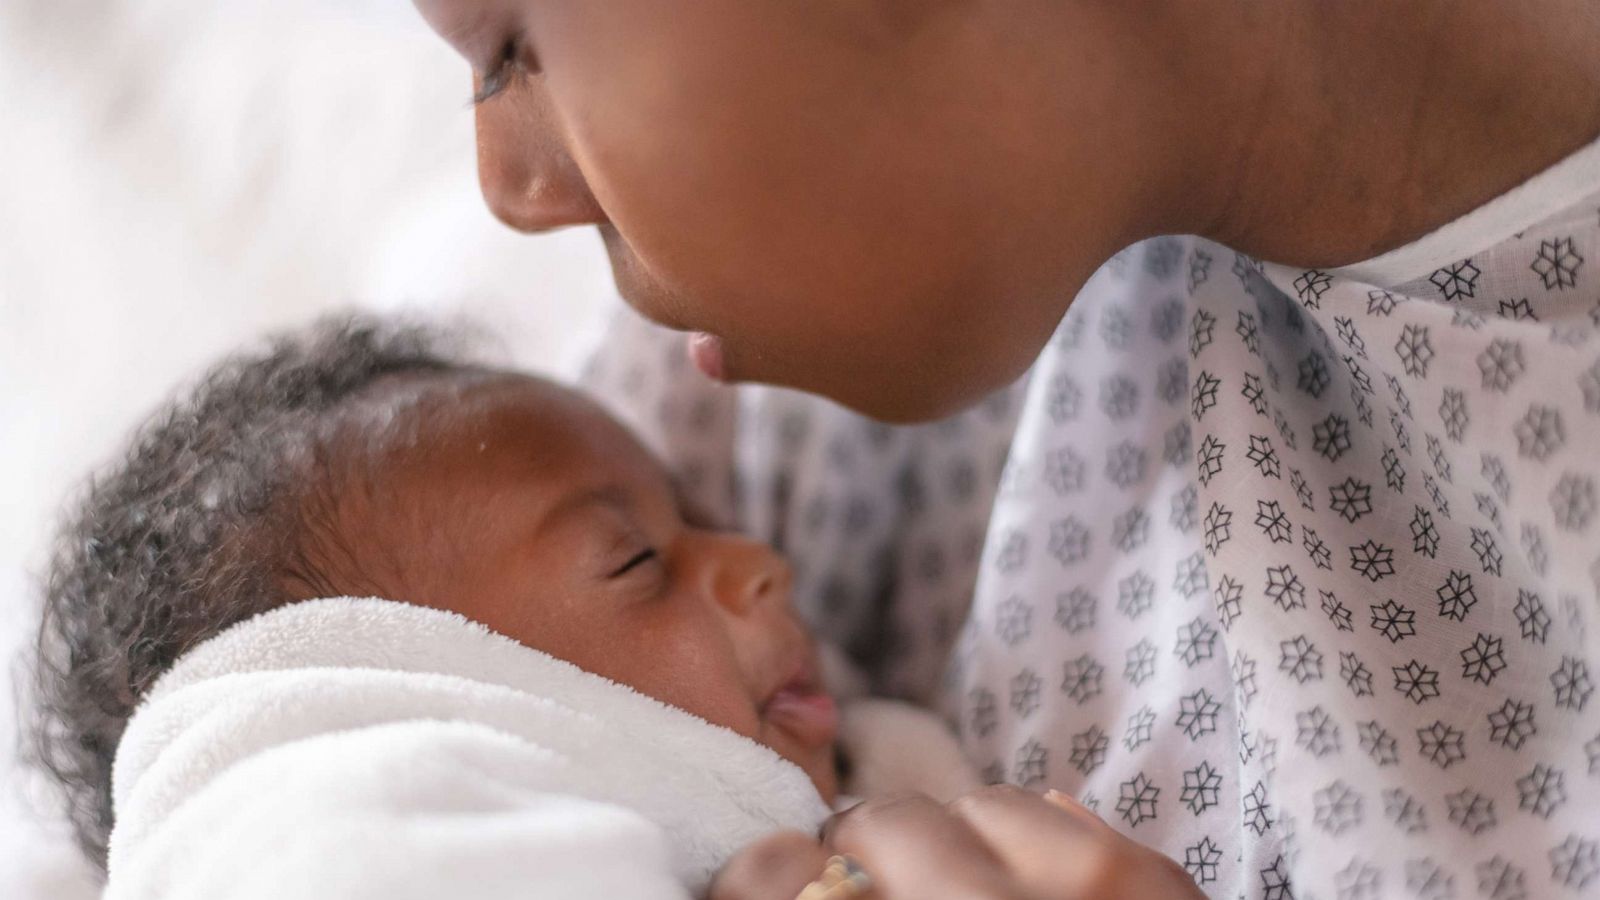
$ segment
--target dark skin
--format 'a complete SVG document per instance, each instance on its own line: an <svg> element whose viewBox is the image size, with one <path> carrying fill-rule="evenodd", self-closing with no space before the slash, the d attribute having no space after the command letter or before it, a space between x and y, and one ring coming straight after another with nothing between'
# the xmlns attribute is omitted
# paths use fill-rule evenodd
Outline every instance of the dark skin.
<svg viewBox="0 0 1600 900"><path fill-rule="evenodd" d="M944 805L919 795L875 799L835 817L825 829L822 843L796 832L778 833L754 844L727 865L712 886L711 900L791 900L826 864L829 853L846 853L865 862L875 887L866 898L922 898L926 900L1077 900L1083 898L1156 898L1179 900L1204 897L1186 872L1174 862L1125 837L1068 795L1051 790L1042 796L1011 785L995 785Z"/></svg>
<svg viewBox="0 0 1600 900"><path fill-rule="evenodd" d="M610 416L573 390L517 373L465 372L382 381L356 402L317 456L312 489L300 500L298 547L283 586L290 601L340 595L379 596L459 613L504 635L760 742L801 768L830 804L838 791L832 718L786 710L779 698L787 691L813 707L820 692L814 643L791 609L788 564L769 547L719 528L685 502L658 461ZM777 833L739 853L713 885L714 900L792 899L837 849L871 861L878 886L872 897L987 897L1020 900L1084 896L1198 897L1186 874L1168 859L1120 835L1070 798L1002 788L983 791L946 806L921 797L881 798L831 822L824 838L792 832Z"/></svg>
<svg viewBox="0 0 1600 900"><path fill-rule="evenodd" d="M1314 267L1354 262L1411 240L1506 190L1600 134L1600 8L1587 0L1413 0L1125 2L1108 0L826 0L798 3L722 0L416 0L420 11L480 74L506 87L478 108L480 175L488 206L523 232L594 223L605 240L622 296L652 319L712 336L701 363L726 378L797 385L888 420L925 419L950 411L1011 380L1030 364L1086 278L1122 245L1159 233L1197 233L1267 260Z"/></svg>
<svg viewBox="0 0 1600 900"><path fill-rule="evenodd" d="M803 769L830 802L836 790L832 728L823 717L798 718L773 700L783 690L819 695L814 643L791 609L788 563L768 546L714 527L686 507L659 462L607 414L572 390L525 376L490 372L379 386L330 444L319 469L321 483L303 508L300 559L285 587L291 599L344 595L373 595L459 613L511 638L763 743ZM392 430L373 447L366 409L393 409Z"/></svg>
<svg viewBox="0 0 1600 900"><path fill-rule="evenodd" d="M477 109L480 177L487 204L506 223L527 233L583 223L599 226L623 297L652 319L697 333L692 356L709 375L803 387L885 420L932 419L1011 381L1032 362L1085 280L1117 249L1152 234L1196 233L1266 260L1312 268L1352 263L1404 244L1517 185L1600 134L1600 8L1588 0L1192 0L823 0L801 3L706 0L416 0L418 8L479 75L509 85ZM967 865L993 849L975 829L948 827L955 811L919 805L900 815L855 819L869 870L895 856L921 864L933 882L885 887L885 896L926 898L959 883L968 897L1025 897L1017 871L1044 872L1050 848L1027 842L1039 858L994 855L1001 868ZM1141 866L1090 866L1108 878L1043 896L1173 896L1138 879ZM736 859L722 897L790 899L798 884L754 877ZM793 840L762 857L796 861L783 872L817 872L822 845ZM1127 861L1119 839L1090 830L1073 846L1081 859ZM1043 826L1035 799L994 805L994 816Z"/></svg>

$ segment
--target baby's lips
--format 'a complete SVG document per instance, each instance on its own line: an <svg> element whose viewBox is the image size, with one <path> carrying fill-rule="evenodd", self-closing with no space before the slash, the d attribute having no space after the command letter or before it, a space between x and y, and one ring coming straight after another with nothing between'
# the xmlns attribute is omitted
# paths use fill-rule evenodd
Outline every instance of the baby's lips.
<svg viewBox="0 0 1600 900"><path fill-rule="evenodd" d="M725 358L722 341L719 337L703 332L696 332L689 335L687 348L688 356L695 367L709 378L720 382L726 380Z"/></svg>
<svg viewBox="0 0 1600 900"><path fill-rule="evenodd" d="M771 723L788 731L807 745L820 746L831 744L836 738L839 726L839 714L836 702L826 693L783 688L766 704L765 715Z"/></svg>

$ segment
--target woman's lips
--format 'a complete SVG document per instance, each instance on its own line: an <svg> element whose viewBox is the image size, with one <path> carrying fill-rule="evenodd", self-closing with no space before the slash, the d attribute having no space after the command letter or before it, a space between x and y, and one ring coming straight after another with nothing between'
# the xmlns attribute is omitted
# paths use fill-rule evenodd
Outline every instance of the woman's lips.
<svg viewBox="0 0 1600 900"><path fill-rule="evenodd" d="M779 690L766 704L763 714L772 724L787 731L808 746L821 746L831 744L836 738L839 725L839 713L834 699L825 692L807 686L791 686Z"/></svg>
<svg viewBox="0 0 1600 900"><path fill-rule="evenodd" d="M726 381L725 359L722 341L719 337L702 332L697 332L690 335L688 342L688 354L691 361L697 369L710 378L717 381Z"/></svg>

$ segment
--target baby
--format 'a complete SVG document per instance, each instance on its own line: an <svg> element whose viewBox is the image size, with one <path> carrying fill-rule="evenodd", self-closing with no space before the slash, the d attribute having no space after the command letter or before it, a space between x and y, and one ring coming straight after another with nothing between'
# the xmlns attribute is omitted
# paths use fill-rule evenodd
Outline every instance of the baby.
<svg viewBox="0 0 1600 900"><path fill-rule="evenodd" d="M454 613L498 634L765 746L802 771L821 800L833 804L840 793L839 710L823 683L817 646L791 607L789 567L774 549L731 532L688 502L653 455L599 407L570 389L533 377L458 361L447 339L424 330L342 320L278 342L264 355L235 357L207 375L188 399L169 408L140 432L129 455L95 483L60 541L48 577L40 656L41 756L67 790L79 840L102 863L114 825L112 770L120 738L154 684L193 649L251 617L315 598L374 597ZM974 783L945 734L903 710L878 711L909 726L945 768L958 767L935 793ZM874 771L899 768L914 748L904 746L891 764L866 760Z"/></svg>

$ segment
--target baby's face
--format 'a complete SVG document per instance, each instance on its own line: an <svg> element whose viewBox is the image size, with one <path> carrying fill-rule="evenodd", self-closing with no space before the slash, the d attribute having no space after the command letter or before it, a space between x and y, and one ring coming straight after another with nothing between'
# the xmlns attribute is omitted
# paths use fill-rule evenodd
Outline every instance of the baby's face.
<svg viewBox="0 0 1600 900"><path fill-rule="evenodd" d="M786 562L767 546L715 528L686 509L659 462L613 419L573 391L525 376L496 375L409 406L415 439L402 438L341 478L335 465L324 527L312 526L312 562L332 583L290 585L294 594L369 593L460 613L514 639L754 739L800 766L830 802L836 789L832 746L838 721L832 700L820 688L814 644L790 607L791 574Z"/></svg>

